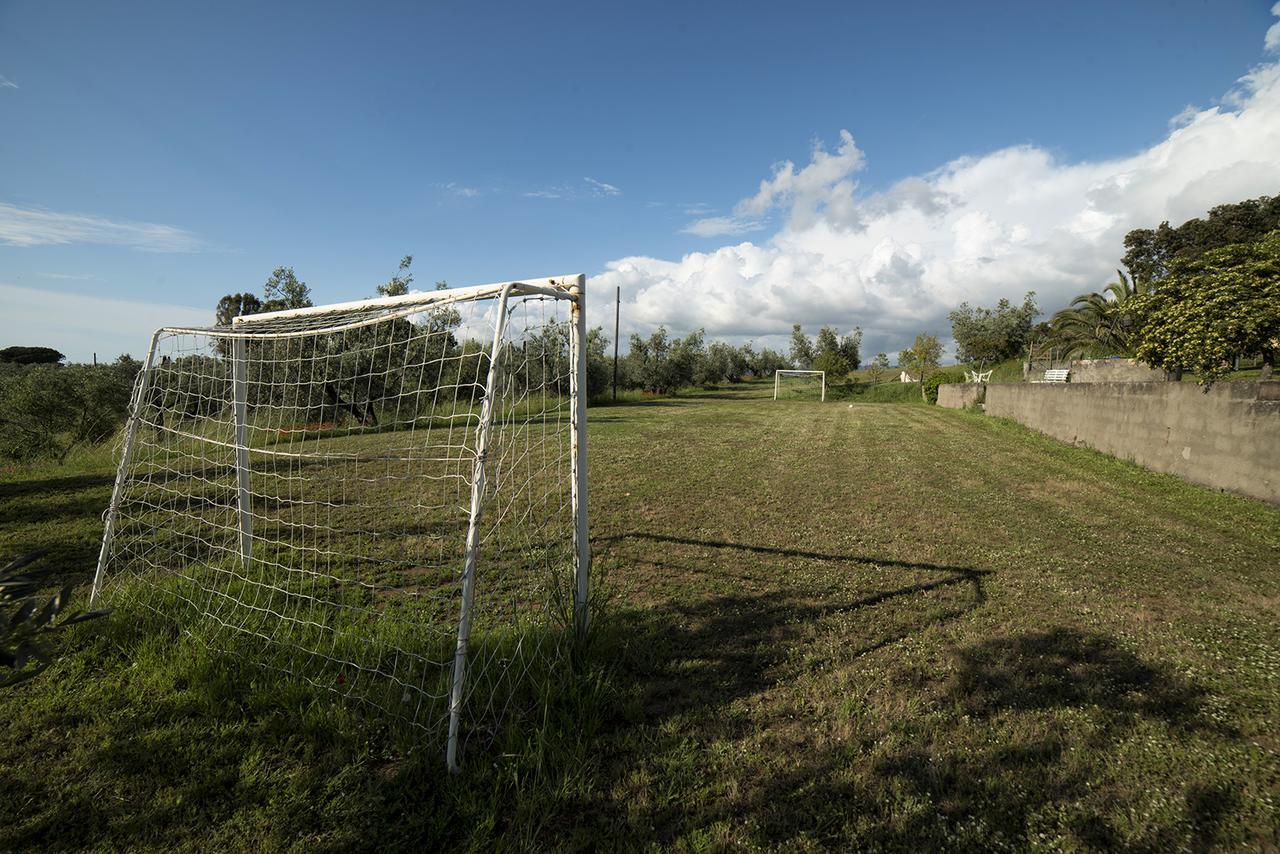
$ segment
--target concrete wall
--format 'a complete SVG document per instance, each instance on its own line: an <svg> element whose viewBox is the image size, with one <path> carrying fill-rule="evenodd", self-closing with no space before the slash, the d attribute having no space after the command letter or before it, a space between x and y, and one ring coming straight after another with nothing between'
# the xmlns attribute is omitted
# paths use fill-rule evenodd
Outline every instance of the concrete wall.
<svg viewBox="0 0 1280 854"><path fill-rule="evenodd" d="M943 408L961 409L983 401L987 385L983 383L948 383L939 386L937 404Z"/></svg>
<svg viewBox="0 0 1280 854"><path fill-rule="evenodd" d="M1068 367L1071 371L1070 381L1082 383L1125 382L1161 382L1167 379L1165 372L1151 367L1132 359L1073 360Z"/></svg>
<svg viewBox="0 0 1280 854"><path fill-rule="evenodd" d="M1165 372L1151 367L1134 359L1093 359L1089 360L1057 361L1052 363L1052 369L1070 369L1070 382L1075 383L1123 382L1155 382L1167 380ZM1028 379L1037 380L1042 379L1044 368L1042 362L1034 372L1027 368L1025 374Z"/></svg>
<svg viewBox="0 0 1280 854"><path fill-rule="evenodd" d="M1153 470L1170 473L1204 485L1280 503L1280 400L1272 398L1279 383L1217 382L1207 393L1191 382L1118 382L1079 384L999 384L987 386L985 404L987 415L1010 418L1055 438L1131 460Z"/></svg>

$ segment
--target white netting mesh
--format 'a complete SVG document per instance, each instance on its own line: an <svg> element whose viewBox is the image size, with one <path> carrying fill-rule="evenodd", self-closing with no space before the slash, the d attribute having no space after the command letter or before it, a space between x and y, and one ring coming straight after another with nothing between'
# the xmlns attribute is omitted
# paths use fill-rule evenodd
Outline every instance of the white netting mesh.
<svg viewBox="0 0 1280 854"><path fill-rule="evenodd" d="M141 607L164 614L213 646L350 697L441 738L446 734L483 405L500 299L493 293L420 305L377 306L245 322L226 328L167 330L158 335L151 370L140 377L133 416L137 423L123 462L100 576L101 594L122 608ZM574 513L571 504L570 302L561 297L512 294L506 304L505 332L499 344L475 567L475 590L460 728L464 738L488 737L537 704L541 683L556 665L572 622ZM245 450L237 448L236 359L243 372Z"/></svg>

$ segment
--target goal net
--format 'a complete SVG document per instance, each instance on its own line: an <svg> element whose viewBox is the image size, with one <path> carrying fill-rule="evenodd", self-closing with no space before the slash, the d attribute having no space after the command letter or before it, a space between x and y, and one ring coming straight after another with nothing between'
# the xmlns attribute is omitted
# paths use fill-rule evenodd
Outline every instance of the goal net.
<svg viewBox="0 0 1280 854"><path fill-rule="evenodd" d="M825 371L783 369L775 371L775 383L774 396L775 400L788 398L825 400Z"/></svg>
<svg viewBox="0 0 1280 854"><path fill-rule="evenodd" d="M585 463L585 279L571 275L239 317L230 327L160 329L156 334L135 388L94 585L94 597L110 599L121 612L156 613L208 645L380 711L445 747L450 768L457 768L462 750L538 714L537 706L575 634L585 631L588 562Z"/></svg>

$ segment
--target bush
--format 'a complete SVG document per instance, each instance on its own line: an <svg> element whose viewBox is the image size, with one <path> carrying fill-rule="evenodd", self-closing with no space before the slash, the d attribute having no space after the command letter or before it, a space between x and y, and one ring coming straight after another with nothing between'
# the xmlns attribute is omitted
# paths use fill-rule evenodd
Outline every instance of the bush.
<svg viewBox="0 0 1280 854"><path fill-rule="evenodd" d="M113 365L97 367L85 365L32 365L0 375L0 456L19 461L43 457L63 462L72 449L82 444L101 442L112 436L124 424L138 363L122 360Z"/></svg>
<svg viewBox="0 0 1280 854"><path fill-rule="evenodd" d="M925 398L929 404L937 404L939 385L950 383L959 383L964 381L963 374L950 371L937 371L926 377L923 386Z"/></svg>

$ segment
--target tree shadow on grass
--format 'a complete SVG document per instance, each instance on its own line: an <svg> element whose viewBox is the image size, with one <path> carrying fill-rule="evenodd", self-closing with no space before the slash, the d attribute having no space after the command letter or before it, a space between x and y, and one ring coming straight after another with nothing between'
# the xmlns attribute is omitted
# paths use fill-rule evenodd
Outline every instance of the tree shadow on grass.
<svg viewBox="0 0 1280 854"><path fill-rule="evenodd" d="M95 797L93 784L61 791L57 779L25 778L13 798L65 800L8 838L25 846L98 844L108 838L118 845L214 844L230 839L238 823L261 824L254 838L280 847L319 837L330 846L375 847L392 839L406 845L518 840L537 846L673 844L716 824L730 826L738 843L787 847L804 838L825 846L905 849L1027 847L1034 821L1059 814L1058 828L1077 846L1105 848L1134 844L1115 821L1139 794L1131 790L1105 792L1117 749L1139 733L1227 740L1238 736L1206 717L1204 690L1174 671L1142 660L1102 633L1052 625L969 643L949 652L953 664L917 682L908 661L894 661L874 689L921 705L896 717L874 707L848 743L822 738L831 711L811 715L774 689L829 666L839 667L963 617L984 604L987 570L634 532L597 542L603 553L680 573L702 572L699 555L751 555L756 579L805 561L825 561L850 572L874 564L876 584L816 596L796 585L707 595L646 608L618 605L606 616L603 648L613 685L598 722L578 732L570 709L552 739L589 742L583 763L546 772L588 782L559 791L553 783L496 783L487 754L470 755L462 777L451 782L434 750L393 772L358 757L369 732L338 724L302 724L286 700L263 713L227 682L228 665L212 659L189 673L191 684L211 684L212 699L167 692L148 698L122 696L108 736L93 752L94 773L128 799ZM1238 786L1200 779L1189 787L1178 823L1136 840L1152 848L1223 844L1222 831L1239 807ZM726 768L715 759L713 745L751 745L763 755L739 755L738 791L719 791ZM814 626L840 619L843 643L834 651L814 650ZM257 697L274 694L269 673L250 674ZM468 787L502 793L493 802L458 794ZM53 716L50 727L72 733L78 723ZM548 748L548 763L584 756ZM819 690L850 683L820 681Z"/></svg>
<svg viewBox="0 0 1280 854"><path fill-rule="evenodd" d="M785 847L805 835L831 844L896 849L1030 845L1038 821L1075 846L1108 848L1132 844L1160 847L1203 847L1226 842L1240 802L1238 783L1203 778L1190 785L1168 776L1148 781L1164 792L1186 790L1184 803L1139 830L1125 826L1127 811L1140 809L1149 786L1116 775L1117 752L1131 748L1129 742L1153 737L1176 744L1172 757L1195 752L1206 743L1231 744L1241 736L1206 713L1206 690L1172 668L1144 660L1103 633L1056 625L970 643L951 652L952 666L890 660L873 690L890 701L868 707L848 743L822 737L839 698L811 718L792 704L763 719L734 702L750 696L749 710L767 708L770 691L814 668L839 667L963 616L983 604L986 570L633 532L610 541L643 541L658 546L627 557L691 576L700 570L678 547L742 552L765 558L816 560L899 569L913 577L870 592L814 598L797 589L723 595L651 610L618 609L618 628L642 652L621 664L621 676L642 698L632 720L618 722L607 741L644 743L646 764L685 763L693 780L660 782L667 789L696 791L719 774L705 750L748 750L730 745L769 745L759 759L743 754L744 767L758 761L758 771L739 776L733 796L682 795L662 800L591 804L603 835L651 827L657 844L670 844L717 823L738 829L740 842ZM796 658L796 645L818 646L808 628L834 615L860 624L832 661L815 652ZM906 716L886 714L899 700L921 706ZM622 750L617 761L624 770L638 758Z"/></svg>
<svg viewBox="0 0 1280 854"><path fill-rule="evenodd" d="M1221 780L1198 781L1189 787L1183 806L1162 823L1134 831L1122 829L1151 787L1178 789L1179 781L1158 777L1139 782L1115 780L1113 766L1124 761L1118 753L1128 740L1155 732L1171 738L1236 740L1238 733L1209 719L1204 711L1205 690L1171 670L1144 662L1103 634L1059 627L976 643L955 652L957 669L925 714L906 721L877 721L859 746L807 749L792 768L772 772L734 805L714 805L697 817L667 814L664 818L687 831L700 822L727 820L754 826L753 841L768 845L786 844L801 832L823 827L836 838L875 849L985 848L997 843L1021 848L1031 844L1040 821L1072 847L1112 849L1136 844L1158 850L1223 844L1222 832L1239 805L1238 784Z"/></svg>
<svg viewBox="0 0 1280 854"><path fill-rule="evenodd" d="M55 492L76 492L82 490L105 487L110 488L114 482L114 473L108 474L91 474L0 482L0 501L30 496L44 497Z"/></svg>

